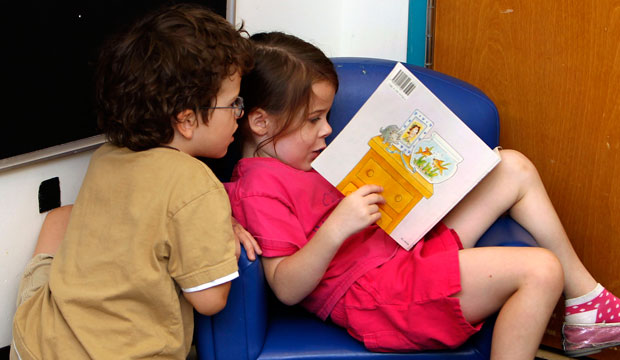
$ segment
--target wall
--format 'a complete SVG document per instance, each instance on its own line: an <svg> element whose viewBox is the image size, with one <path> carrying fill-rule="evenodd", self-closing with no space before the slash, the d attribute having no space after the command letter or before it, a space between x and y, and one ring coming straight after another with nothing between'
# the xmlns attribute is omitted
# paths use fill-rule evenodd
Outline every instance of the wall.
<svg viewBox="0 0 620 360"><path fill-rule="evenodd" d="M245 26L250 34L263 31L283 31L297 36L317 46L329 56L354 56L383 58L400 61L407 61L407 52L408 0L393 0L385 3L373 0L315 0L311 1L249 0L237 0L236 15L236 23L245 22Z"/></svg>
<svg viewBox="0 0 620 360"><path fill-rule="evenodd" d="M406 61L407 51L408 0L397 0L381 3L380 9L376 0L317 0L313 1L237 0L236 9L236 22L245 21L246 28L251 34L259 31L278 30L294 34L317 45L329 56L353 56L376 57L402 61ZM39 230L45 215L38 212L38 188L41 181L58 176L61 183L62 205L74 203L92 151L81 153L0 172L0 260L0 347L9 345L11 337L11 326L18 283L25 264L31 256Z"/></svg>
<svg viewBox="0 0 620 360"><path fill-rule="evenodd" d="M501 121L500 144L506 148L514 148L526 154L536 165L576 251L594 277L615 294L620 292L620 127L620 4L617 0L573 1L482 0L463 2L437 2L436 16L435 69L460 78L481 88L497 105ZM562 315L560 304L547 331L545 343L560 347ZM620 347L595 356L602 359L620 359Z"/></svg>
<svg viewBox="0 0 620 360"><path fill-rule="evenodd" d="M431 30L433 25L432 18L428 20L428 8L434 6L434 0L409 0L409 7L407 49L407 63L425 67L428 60L432 61L432 59L427 59L427 36L431 36Z"/></svg>
<svg viewBox="0 0 620 360"><path fill-rule="evenodd" d="M0 212L0 278L0 347L9 345L11 338L11 324L15 309L15 302L19 281L25 265L32 255L40 227L46 214L39 214L38 191L41 182L53 177L59 177L61 190L61 205L70 204L74 202L93 150L24 166L0 172L0 197L1 201Z"/></svg>

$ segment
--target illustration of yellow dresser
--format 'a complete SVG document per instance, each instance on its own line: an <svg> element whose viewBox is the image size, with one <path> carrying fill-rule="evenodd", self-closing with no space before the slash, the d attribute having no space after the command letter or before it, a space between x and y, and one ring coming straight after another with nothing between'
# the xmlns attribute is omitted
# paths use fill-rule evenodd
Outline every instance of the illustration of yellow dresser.
<svg viewBox="0 0 620 360"><path fill-rule="evenodd" d="M389 144L384 143L381 136L375 136L369 141L370 149L359 162L336 187L346 196L366 184L377 184L383 186L384 190L382 194L387 202L379 206L382 217L377 224L389 234L402 220L407 214L422 198L430 198L433 193L433 185L417 172L411 171L406 167L411 158L398 151L392 152L393 147Z"/></svg>

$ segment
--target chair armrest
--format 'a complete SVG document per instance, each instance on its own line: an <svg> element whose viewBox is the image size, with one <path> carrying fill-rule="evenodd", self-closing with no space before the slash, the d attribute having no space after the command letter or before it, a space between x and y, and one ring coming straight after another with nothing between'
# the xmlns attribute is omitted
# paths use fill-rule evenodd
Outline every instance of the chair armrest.
<svg viewBox="0 0 620 360"><path fill-rule="evenodd" d="M195 333L194 337L199 359L228 359L253 360L257 358L262 349L265 340L267 325L267 294L268 288L264 276L261 260L249 261L242 246L239 262L239 277L231 282L231 287L226 307L216 315L206 316L195 313Z"/></svg>

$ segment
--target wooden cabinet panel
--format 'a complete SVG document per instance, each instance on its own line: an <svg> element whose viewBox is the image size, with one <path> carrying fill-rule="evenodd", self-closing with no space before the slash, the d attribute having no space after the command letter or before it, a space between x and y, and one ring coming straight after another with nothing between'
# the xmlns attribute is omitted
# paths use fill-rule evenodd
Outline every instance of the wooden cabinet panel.
<svg viewBox="0 0 620 360"><path fill-rule="evenodd" d="M522 0L512 1L498 0L462 1L438 0L436 4L434 69L467 81L482 89L497 105L501 121L500 143L505 148L514 148L524 153L535 163L576 250L587 267L600 282L616 294L620 292L620 1L608 0L592 1ZM559 306L545 336L545 344L559 345L563 306ZM620 349L611 349L595 357L602 359L620 358Z"/></svg>

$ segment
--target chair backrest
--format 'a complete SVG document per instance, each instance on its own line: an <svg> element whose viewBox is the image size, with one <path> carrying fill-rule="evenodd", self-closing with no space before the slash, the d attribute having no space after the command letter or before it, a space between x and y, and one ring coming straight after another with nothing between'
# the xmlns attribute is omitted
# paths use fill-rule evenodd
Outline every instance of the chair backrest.
<svg viewBox="0 0 620 360"><path fill-rule="evenodd" d="M432 70L409 64L404 65L441 100L491 148L497 147L499 139L499 117L497 109L491 100L482 92L470 84L444 74ZM332 58L339 76L340 86L335 98L329 119L333 132L328 141L335 137L355 114L394 67L395 61L376 59L344 57Z"/></svg>
<svg viewBox="0 0 620 360"><path fill-rule="evenodd" d="M495 148L499 141L499 115L496 107L490 99L480 90L468 83L444 74L425 68L409 64L403 64L417 77L491 148ZM333 131L327 140L328 144L344 127L355 114L394 67L395 61L379 59L348 57L332 58L338 74L340 85L329 116L329 121ZM205 160L222 181L228 181L234 166L234 159L239 157L239 151L231 147L227 156L222 159L209 159Z"/></svg>

